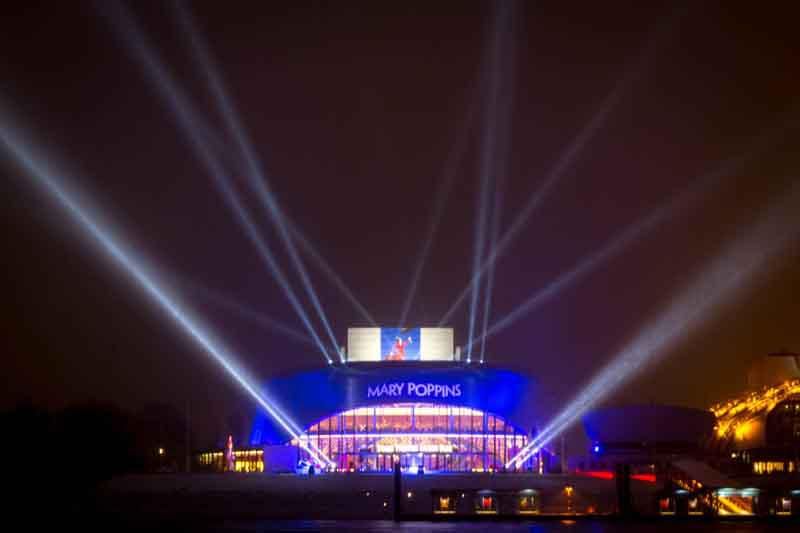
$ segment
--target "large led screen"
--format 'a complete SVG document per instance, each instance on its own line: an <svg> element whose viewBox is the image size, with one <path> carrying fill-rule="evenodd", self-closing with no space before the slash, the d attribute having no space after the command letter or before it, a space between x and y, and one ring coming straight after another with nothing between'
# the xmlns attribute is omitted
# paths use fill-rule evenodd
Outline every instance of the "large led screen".
<svg viewBox="0 0 800 533"><path fill-rule="evenodd" d="M449 328L379 328L348 328L348 338L347 361L352 362L375 361L454 361L454 349L453 330Z"/></svg>
<svg viewBox="0 0 800 533"><path fill-rule="evenodd" d="M421 347L420 338L420 328L381 328L381 360L396 361L409 361L420 360L420 351Z"/></svg>

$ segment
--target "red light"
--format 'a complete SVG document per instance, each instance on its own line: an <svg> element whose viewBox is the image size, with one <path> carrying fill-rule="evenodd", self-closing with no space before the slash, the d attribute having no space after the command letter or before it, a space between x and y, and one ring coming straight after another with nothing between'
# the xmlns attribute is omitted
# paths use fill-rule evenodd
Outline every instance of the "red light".
<svg viewBox="0 0 800 533"><path fill-rule="evenodd" d="M598 479L611 480L615 478L614 472L608 471L577 471L576 474L579 475ZM630 479L651 483L656 483L656 478L655 474L643 473L645 474L632 474Z"/></svg>
<svg viewBox="0 0 800 533"><path fill-rule="evenodd" d="M609 480L614 479L614 473L609 471L580 471L576 474L588 477L599 479Z"/></svg>

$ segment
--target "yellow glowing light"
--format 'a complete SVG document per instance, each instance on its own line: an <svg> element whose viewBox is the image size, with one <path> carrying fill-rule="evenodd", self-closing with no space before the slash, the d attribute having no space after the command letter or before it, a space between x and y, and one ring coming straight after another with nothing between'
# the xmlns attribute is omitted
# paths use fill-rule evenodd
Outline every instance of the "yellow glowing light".
<svg viewBox="0 0 800 533"><path fill-rule="evenodd" d="M800 380L789 380L771 387L766 387L759 391L749 393L742 397L712 406L710 409L717 419L716 433L718 438L724 439L735 438L740 440L747 437L754 428L749 424L755 419L760 418L770 411L779 403L800 392Z"/></svg>
<svg viewBox="0 0 800 533"><path fill-rule="evenodd" d="M753 421L747 421L747 422L737 425L734 431L735 436L736 440L742 440L750 436L755 425Z"/></svg>

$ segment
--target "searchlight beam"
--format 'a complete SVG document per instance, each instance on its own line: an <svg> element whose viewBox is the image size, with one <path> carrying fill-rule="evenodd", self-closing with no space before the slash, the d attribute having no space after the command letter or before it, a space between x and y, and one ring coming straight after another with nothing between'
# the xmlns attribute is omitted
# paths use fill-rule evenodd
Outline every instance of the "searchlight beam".
<svg viewBox="0 0 800 533"><path fill-rule="evenodd" d="M478 300L480 296L480 273L484 270L482 265L487 244L487 228L491 215L490 191L496 190L496 178L494 166L498 139L498 110L503 74L504 32L507 28L508 22L513 20L513 3L495 4L491 45L488 50L487 64L491 74L487 77L488 85L486 93L485 111L477 194L476 195L476 219L475 219L470 303L469 312L466 362L470 363L472 359L473 342L478 311ZM486 293L485 298L490 299L490 295Z"/></svg>
<svg viewBox="0 0 800 533"><path fill-rule="evenodd" d="M686 338L693 330L702 325L743 289L749 288L759 272L768 267L770 260L800 236L800 185L795 184L792 190L749 231L730 246L705 269L678 295L670 302L661 314L637 334L546 427L543 431L507 463L507 467L522 465L535 451L560 434L591 408L641 371L643 367L655 364L664 353L676 343Z"/></svg>
<svg viewBox="0 0 800 533"><path fill-rule="evenodd" d="M478 290L480 286L477 282L488 270L508 249L525 227L529 219L566 172L579 157L587 145L606 122L629 88L646 67L646 61L652 54L656 46L660 44L667 29L672 27L673 16L660 23L626 72L603 101L596 112L561 154L538 187L528 198L526 203L499 240L495 247L491 249L481 268L473 274L473 278L461 292L439 322L440 327L447 323L464 301L471 291Z"/></svg>
<svg viewBox="0 0 800 533"><path fill-rule="evenodd" d="M99 218L88 209L85 202L79 202L77 194L69 192L57 177L61 172L51 168L44 158L35 153L32 148L7 126L8 122L4 116L0 126L0 139L18 163L36 183L57 200L60 204L79 225L136 283L177 325L239 385L290 435L320 464L329 465L333 464L312 442L304 443L299 432L294 429L298 427L254 386L231 352L215 339L209 329L192 316L190 311L182 306L158 280L153 270L145 267L143 262L98 222Z"/></svg>
<svg viewBox="0 0 800 533"><path fill-rule="evenodd" d="M511 142L511 114L513 106L514 55L515 19L514 14L515 4L510 2L506 12L498 15L496 21L498 37L503 36L503 40L499 43L495 63L497 68L495 74L501 81L494 96L494 107L500 110L490 109L491 112L497 111L496 141L492 145L493 153L485 154L493 168L494 178L494 192L489 223L488 249L492 250L497 247L503 204L504 188ZM482 317L480 351L480 364L485 363L486 342L487 338L486 334L491 310L494 284L495 262L488 263Z"/></svg>
<svg viewBox="0 0 800 533"><path fill-rule="evenodd" d="M535 309L613 258L638 241L643 235L656 227L665 220L687 208L701 197L702 193L725 177L733 174L773 145L779 139L797 123L798 115L792 111L787 119L765 130L751 140L746 150L741 154L721 162L717 168L703 175L696 177L688 188L674 196L669 202L621 232L602 248L596 251L543 288L535 292L517 307L491 325L483 336L473 342L480 342L506 329Z"/></svg>
<svg viewBox="0 0 800 533"><path fill-rule="evenodd" d="M211 175L215 184L271 274L276 281L294 310L329 364L332 364L332 360L312 324L271 250L266 244L255 224L245 208L226 171L212 155L212 151L205 145L201 134L203 122L165 67L128 10L121 4L117 4L113 7L106 3L97 3L98 7L117 31L121 39L135 59L140 62L153 85L162 99L167 104L194 151Z"/></svg>
<svg viewBox="0 0 800 533"><path fill-rule="evenodd" d="M202 68L217 107L224 119L227 127L233 135L246 164L247 170L246 175L251 186L257 194L275 226L305 290L332 345L333 351L337 353L342 363L346 362L338 343L310 278L293 242L281 209L273 192L270 187L262 170L262 166L249 140L232 100L225 89L223 81L207 47L195 25L187 8L181 2L174 2L174 7L177 13L177 17L189 39L193 57L197 64Z"/></svg>
<svg viewBox="0 0 800 533"><path fill-rule="evenodd" d="M201 284L192 282L183 282L192 292L215 305L228 310L254 323L273 331L278 332L289 338L297 341L306 345L314 346L312 339L293 327L241 303L234 298L219 291L213 290Z"/></svg>

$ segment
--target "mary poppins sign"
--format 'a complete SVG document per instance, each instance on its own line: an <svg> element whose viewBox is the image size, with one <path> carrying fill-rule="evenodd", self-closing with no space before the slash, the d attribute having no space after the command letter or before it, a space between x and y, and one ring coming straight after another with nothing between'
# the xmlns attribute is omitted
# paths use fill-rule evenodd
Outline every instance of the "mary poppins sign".
<svg viewBox="0 0 800 533"><path fill-rule="evenodd" d="M390 382L367 387L367 399L384 397L395 398L402 397L427 398L437 398L460 397L462 392L460 383L450 384L419 383L410 381L406 382Z"/></svg>

